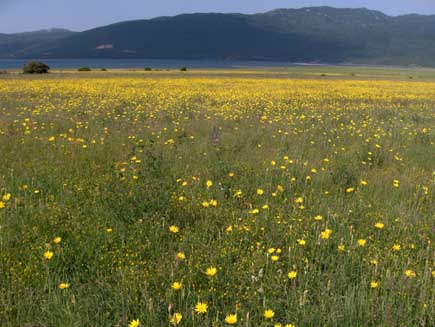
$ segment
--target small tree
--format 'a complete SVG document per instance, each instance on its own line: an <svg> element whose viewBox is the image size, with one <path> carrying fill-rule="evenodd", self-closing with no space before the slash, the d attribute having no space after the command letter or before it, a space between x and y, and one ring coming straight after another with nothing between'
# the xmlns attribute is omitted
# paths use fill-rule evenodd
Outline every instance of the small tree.
<svg viewBox="0 0 435 327"><path fill-rule="evenodd" d="M185 72L187 71L187 67L183 67L179 70Z"/></svg>
<svg viewBox="0 0 435 327"><path fill-rule="evenodd" d="M48 73L48 72L50 69L51 68L47 65L41 62L29 62L23 66L23 73L26 74L41 74Z"/></svg>
<svg viewBox="0 0 435 327"><path fill-rule="evenodd" d="M152 68L150 67L145 67L144 70L147 71L152 71Z"/></svg>
<svg viewBox="0 0 435 327"><path fill-rule="evenodd" d="M87 72L91 71L91 68L89 67L82 67L78 68L78 71L81 72Z"/></svg>

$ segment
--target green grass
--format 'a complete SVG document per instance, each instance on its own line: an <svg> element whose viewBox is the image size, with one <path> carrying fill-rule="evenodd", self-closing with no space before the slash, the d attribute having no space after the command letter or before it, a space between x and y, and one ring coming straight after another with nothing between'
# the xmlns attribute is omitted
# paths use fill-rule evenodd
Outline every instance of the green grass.
<svg viewBox="0 0 435 327"><path fill-rule="evenodd" d="M433 71L354 68L315 68L270 70L161 72L54 73L47 76L6 75L0 78L0 196L11 193L0 212L0 326L11 327L127 326L132 319L139 319L142 326L169 326L170 314L178 311L183 317L180 326L224 326L226 314L237 313L237 326L268 326L292 324L298 327L325 326L349 327L394 326L431 326L435 324L435 249L434 176L435 106ZM209 311L202 316L192 312L196 302L207 302ZM210 266L218 268L216 276L207 276L204 271ZM276 313L271 321L262 317L267 308ZM184 285L178 292L170 288L176 280ZM179 226L179 233L170 233L169 226ZM327 228L332 231L329 238L320 237ZM186 260L175 259L178 252L184 252ZM50 260L44 259L46 250L54 253ZM286 277L290 271L297 271L296 279ZM71 284L68 289L58 289L62 282Z"/></svg>

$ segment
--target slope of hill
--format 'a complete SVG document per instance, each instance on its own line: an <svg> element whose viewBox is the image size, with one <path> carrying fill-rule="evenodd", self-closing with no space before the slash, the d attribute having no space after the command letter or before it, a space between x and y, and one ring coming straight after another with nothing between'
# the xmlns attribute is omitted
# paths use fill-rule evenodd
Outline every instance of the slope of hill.
<svg viewBox="0 0 435 327"><path fill-rule="evenodd" d="M314 7L298 9L278 9L266 13L250 15L236 14L186 14L173 17L160 17L155 19L130 21L114 24L41 42L30 42L27 46L11 51L3 49L0 36L0 57L29 58L33 57L48 58L142 58L203 59L249 59L315 62L345 62L379 64L414 64L435 66L435 16L411 15L392 17L379 12L366 9L339 9L328 7Z"/></svg>
<svg viewBox="0 0 435 327"><path fill-rule="evenodd" d="M68 30L62 29L51 29L47 30L43 30L32 32L19 33L11 34L0 34L0 57L5 58L9 57L12 58L16 57L15 53L24 52L28 49L48 42L52 42L72 35L75 33Z"/></svg>

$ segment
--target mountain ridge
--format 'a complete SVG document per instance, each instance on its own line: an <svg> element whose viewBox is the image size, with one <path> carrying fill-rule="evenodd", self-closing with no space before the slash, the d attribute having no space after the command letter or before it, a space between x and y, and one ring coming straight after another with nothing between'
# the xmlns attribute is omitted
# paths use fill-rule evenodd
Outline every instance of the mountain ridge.
<svg viewBox="0 0 435 327"><path fill-rule="evenodd" d="M324 6L293 9L280 8L259 14L219 13L197 13L124 21L79 32L64 31L65 35L29 44L6 51L2 51L2 40L5 34L0 34L0 58L66 58L70 59L87 58L209 59L277 60L305 62L355 63L435 66L435 15L425 15L413 14L390 16L378 11L362 8L338 8Z"/></svg>

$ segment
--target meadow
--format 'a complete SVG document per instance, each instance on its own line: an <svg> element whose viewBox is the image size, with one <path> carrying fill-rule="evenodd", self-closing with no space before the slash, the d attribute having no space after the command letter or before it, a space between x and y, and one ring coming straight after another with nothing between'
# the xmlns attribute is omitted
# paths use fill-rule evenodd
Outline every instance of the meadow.
<svg viewBox="0 0 435 327"><path fill-rule="evenodd" d="M39 77L8 74L0 77L0 326L5 327L150 327L171 326L320 327L435 326L435 73L431 70L378 70L347 68L294 68L290 70L154 72L57 72Z"/></svg>

